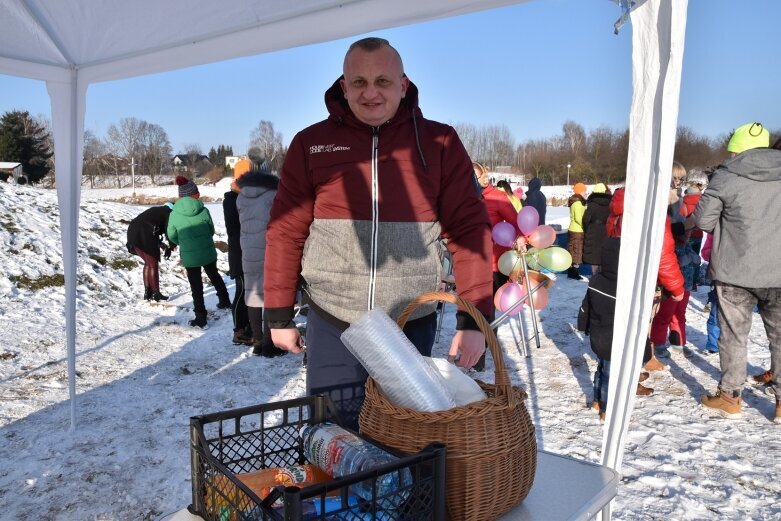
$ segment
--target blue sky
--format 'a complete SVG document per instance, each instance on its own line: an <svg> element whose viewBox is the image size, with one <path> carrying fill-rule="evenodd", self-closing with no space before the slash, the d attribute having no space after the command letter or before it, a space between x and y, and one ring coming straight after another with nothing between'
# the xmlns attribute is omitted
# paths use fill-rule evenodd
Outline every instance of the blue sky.
<svg viewBox="0 0 781 521"><path fill-rule="evenodd" d="M621 11L609 0L537 0L505 8L372 33L387 38L401 52L409 78L419 87L423 115L444 122L507 126L517 142L560 134L562 123L570 118L589 130L605 124L615 129L626 129L631 98L631 24L626 24L619 35L613 35L612 25ZM109 125L130 116L161 125L167 132L176 153L189 143L198 143L204 151L221 144L232 145L235 153L245 152L251 131L260 120L271 120L287 144L298 130L326 117L322 94L340 74L344 51L358 37L138 78L92 85L87 94L86 128L103 137ZM770 129L781 129L781 66L776 62L778 49L777 28L781 20L781 0L690 0L678 124L689 126L696 132L714 137L748 121L761 121ZM44 83L0 75L0 112L18 109L49 116L50 106Z"/></svg>

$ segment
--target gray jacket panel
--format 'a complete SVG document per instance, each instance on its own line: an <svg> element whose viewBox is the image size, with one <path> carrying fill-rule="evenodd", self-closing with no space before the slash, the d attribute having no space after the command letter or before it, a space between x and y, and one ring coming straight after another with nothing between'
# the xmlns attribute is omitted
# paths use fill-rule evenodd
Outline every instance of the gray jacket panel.
<svg viewBox="0 0 781 521"><path fill-rule="evenodd" d="M747 288L772 288L781 287L781 190L781 151L763 148L746 151L734 157L716 169L695 210L694 217L696 226L713 235L710 270L713 280Z"/></svg>
<svg viewBox="0 0 781 521"><path fill-rule="evenodd" d="M242 253L242 265L245 281L245 303L251 307L263 307L263 281L264 263L266 248L266 231L270 216L270 211L276 191L267 187L251 186L244 186L237 198L236 202L240 223L240 241Z"/></svg>

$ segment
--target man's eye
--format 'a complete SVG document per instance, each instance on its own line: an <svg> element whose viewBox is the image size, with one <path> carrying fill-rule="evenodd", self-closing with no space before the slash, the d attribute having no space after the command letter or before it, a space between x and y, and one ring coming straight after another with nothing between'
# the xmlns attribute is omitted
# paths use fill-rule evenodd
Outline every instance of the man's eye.
<svg viewBox="0 0 781 521"><path fill-rule="evenodd" d="M353 82L353 86L356 87L360 87L365 86L366 82L363 80L354 80Z"/></svg>
<svg viewBox="0 0 781 521"><path fill-rule="evenodd" d="M378 79L376 83L377 83L378 86L386 86L390 84L389 80L385 79Z"/></svg>

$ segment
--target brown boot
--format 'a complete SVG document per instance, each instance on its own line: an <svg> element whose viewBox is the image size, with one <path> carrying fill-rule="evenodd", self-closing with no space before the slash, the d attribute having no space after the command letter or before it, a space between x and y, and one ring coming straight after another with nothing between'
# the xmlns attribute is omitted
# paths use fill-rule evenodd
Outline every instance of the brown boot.
<svg viewBox="0 0 781 521"><path fill-rule="evenodd" d="M645 381L649 378L650 374L647 372L641 372L639 376L639 380L637 380L641 383Z"/></svg>
<svg viewBox="0 0 781 521"><path fill-rule="evenodd" d="M716 394L712 396L708 395L703 396L701 400L702 405L708 408L714 412L726 418L733 419L740 418L742 414L741 411L741 404L740 393L737 391L731 393L727 393L721 390L717 390Z"/></svg>
<svg viewBox="0 0 781 521"><path fill-rule="evenodd" d="M670 368L658 360L655 356L652 356L650 360L644 365L644 370L652 372L666 370Z"/></svg>
<svg viewBox="0 0 781 521"><path fill-rule="evenodd" d="M752 379L756 384L767 385L772 381L773 373L770 369L760 374L754 375L753 374Z"/></svg>
<svg viewBox="0 0 781 521"><path fill-rule="evenodd" d="M649 396L653 394L654 390L653 388L648 387L641 385L643 384L638 383L637 386L636 391L636 395L641 396Z"/></svg>
<svg viewBox="0 0 781 521"><path fill-rule="evenodd" d="M591 408L597 412L600 412L600 406L599 401L595 400L594 400L591 405Z"/></svg>

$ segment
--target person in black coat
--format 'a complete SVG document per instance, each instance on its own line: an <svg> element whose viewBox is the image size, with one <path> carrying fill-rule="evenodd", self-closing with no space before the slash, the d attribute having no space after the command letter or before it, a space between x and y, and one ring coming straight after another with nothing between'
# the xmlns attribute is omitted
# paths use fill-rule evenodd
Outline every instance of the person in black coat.
<svg viewBox="0 0 781 521"><path fill-rule="evenodd" d="M161 294L159 287L159 266L161 249L165 252L165 259L170 258L171 251L177 247L173 244L164 242L163 237L167 239L167 228L169 216L173 206L171 202L164 205L149 208L131 220L128 228L126 245L129 252L140 257L144 261L143 276L143 281L145 289L143 299L156 301L167 300L168 296Z"/></svg>
<svg viewBox="0 0 781 521"><path fill-rule="evenodd" d="M531 206L535 208L539 215L539 225L545 224L546 220L546 211L547 203L545 195L541 192L542 180L536 177L530 180L528 189L526 192L526 198L524 202L524 206Z"/></svg>
<svg viewBox="0 0 781 521"><path fill-rule="evenodd" d="M602 269L590 279L587 291L578 313L578 330L583 331L590 339L591 348L598 358L598 362L593 381L594 396L593 400L599 404L600 418L604 420L604 413L607 405L614 318L616 299L615 299L617 283L620 242L620 238L610 238L605 241L602 253Z"/></svg>
<svg viewBox="0 0 781 521"><path fill-rule="evenodd" d="M586 204L586 209L583 216L584 241L582 258L583 263L592 265L592 271L598 271L601 264L601 254L603 244L607 235L606 226L607 219L610 213L609 204L612 197L603 183L596 184L592 193L588 198Z"/></svg>
<svg viewBox="0 0 781 521"><path fill-rule="evenodd" d="M245 292L244 275L242 265L242 253L240 241L240 234L241 230L239 216L236 204L239 189L235 182L231 186L231 191L225 193L223 201L224 220L228 239L228 253L229 275L235 282L235 290L231 306L233 322L233 344L252 346L253 342L245 299ZM234 169L234 179L240 177L244 172L237 174Z"/></svg>

